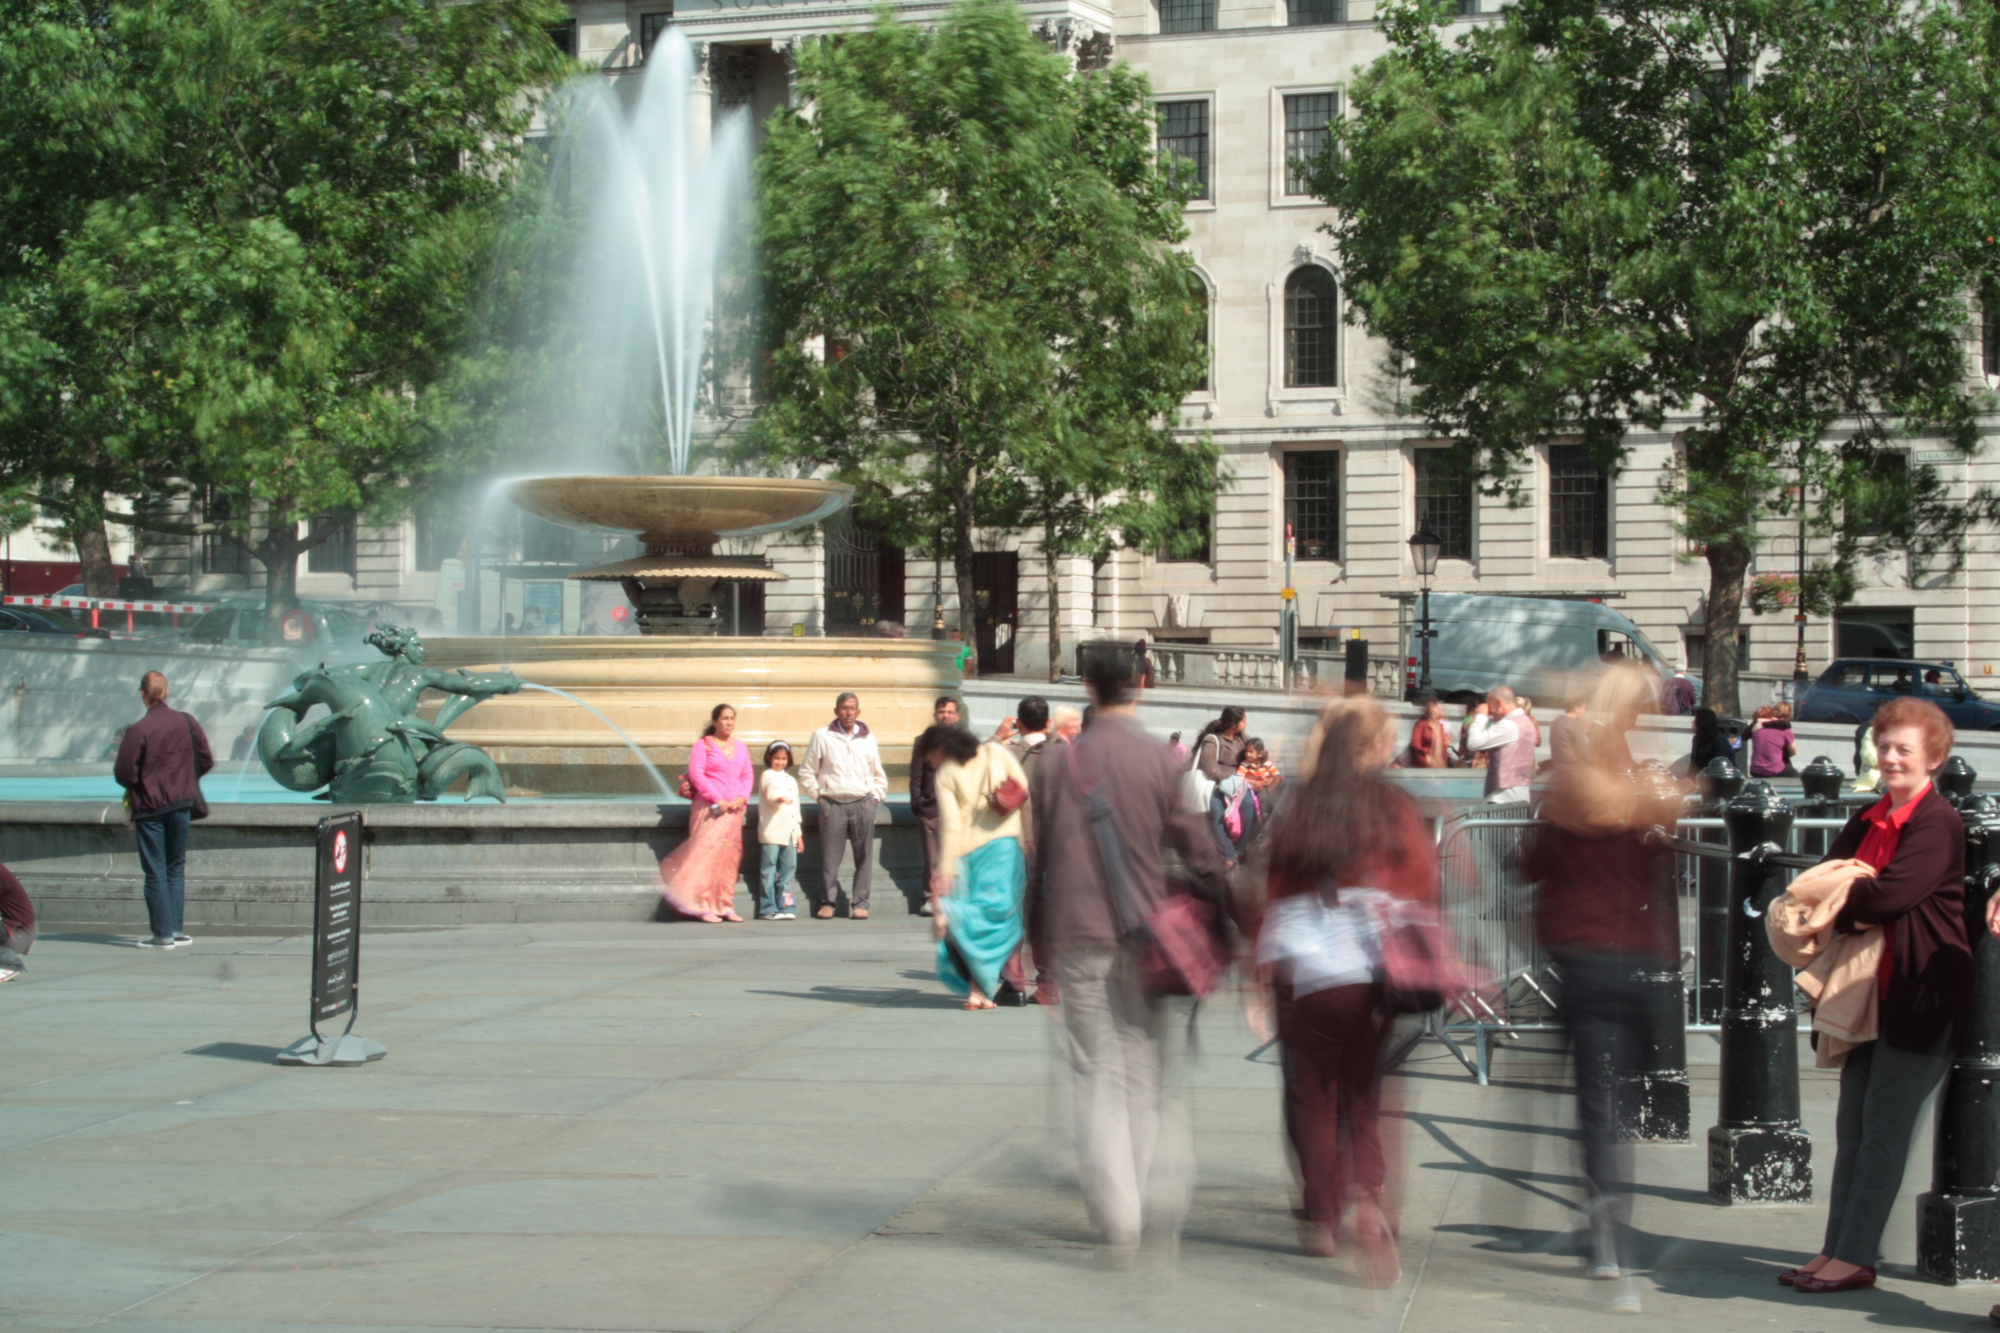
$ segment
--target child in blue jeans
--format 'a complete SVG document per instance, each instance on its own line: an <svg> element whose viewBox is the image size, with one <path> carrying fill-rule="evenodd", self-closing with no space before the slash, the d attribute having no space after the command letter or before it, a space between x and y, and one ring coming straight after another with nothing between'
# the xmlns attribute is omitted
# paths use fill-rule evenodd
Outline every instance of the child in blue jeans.
<svg viewBox="0 0 2000 1333"><path fill-rule="evenodd" d="M757 916L766 920L795 920L791 888L795 876L798 854L803 851L802 822L797 781L789 772L793 757L789 746L782 740L772 742L764 753L764 768L757 785L759 817L760 882Z"/></svg>

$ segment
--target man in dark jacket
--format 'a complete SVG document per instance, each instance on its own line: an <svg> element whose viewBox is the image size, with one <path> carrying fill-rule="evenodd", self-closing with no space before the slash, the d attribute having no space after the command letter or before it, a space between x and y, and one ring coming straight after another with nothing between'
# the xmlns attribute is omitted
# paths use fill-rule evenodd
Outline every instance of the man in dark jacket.
<svg viewBox="0 0 2000 1333"><path fill-rule="evenodd" d="M1086 677L1096 704L1090 727L1073 743L1051 747L1038 761L1031 787L1035 836L1043 877L1046 938L1054 956L1073 1071L1080 1182L1110 1265L1126 1266L1143 1232L1166 1240L1177 1233L1192 1181L1192 1156L1183 1116L1162 1113L1164 998L1146 987L1135 964L1127 922L1149 920L1169 894L1166 852L1176 851L1185 869L1219 895L1224 865L1203 817L1187 809L1180 795L1181 771L1170 752L1142 728L1135 714L1127 675L1109 655L1094 660ZM1125 904L1108 878L1091 814L1093 792L1106 799L1125 868Z"/></svg>
<svg viewBox="0 0 2000 1333"><path fill-rule="evenodd" d="M148 709L145 717L126 731L115 762L114 778L126 791L143 871L151 935L139 947L167 949L193 943L183 930L186 850L193 809L201 799L199 780L215 763L207 738L193 717L167 707L168 683L162 672L147 671L141 681L140 694Z"/></svg>
<svg viewBox="0 0 2000 1333"><path fill-rule="evenodd" d="M923 900L918 909L919 915L932 916L934 911L931 889L940 852L941 829L936 790L936 772L913 748L910 781L911 808L919 823L921 845L924 859ZM940 725L957 726L961 720L960 705L953 696L940 696L934 703L934 721Z"/></svg>

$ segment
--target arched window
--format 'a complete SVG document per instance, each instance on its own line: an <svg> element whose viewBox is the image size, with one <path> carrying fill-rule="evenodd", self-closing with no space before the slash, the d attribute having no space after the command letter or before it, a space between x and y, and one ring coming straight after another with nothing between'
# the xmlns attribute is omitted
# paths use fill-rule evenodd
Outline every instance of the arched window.
<svg viewBox="0 0 2000 1333"><path fill-rule="evenodd" d="M1296 270L1286 281L1284 304L1284 385L1288 388L1322 388L1338 385L1338 292L1331 274L1314 264Z"/></svg>

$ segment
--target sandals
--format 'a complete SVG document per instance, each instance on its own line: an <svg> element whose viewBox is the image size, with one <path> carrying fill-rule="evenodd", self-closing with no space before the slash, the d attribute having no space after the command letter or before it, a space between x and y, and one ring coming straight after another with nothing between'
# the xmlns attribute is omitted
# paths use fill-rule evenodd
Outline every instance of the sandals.
<svg viewBox="0 0 2000 1333"><path fill-rule="evenodd" d="M995 1009L999 1006L989 998L982 999L968 998L961 1007L968 1011Z"/></svg>

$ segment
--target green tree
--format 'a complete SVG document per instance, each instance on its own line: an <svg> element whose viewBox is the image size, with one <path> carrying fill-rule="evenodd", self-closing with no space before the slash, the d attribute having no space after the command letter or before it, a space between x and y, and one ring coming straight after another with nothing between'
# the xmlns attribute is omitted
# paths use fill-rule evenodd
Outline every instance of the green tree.
<svg viewBox="0 0 2000 1333"><path fill-rule="evenodd" d="M968 0L931 33L882 17L872 29L803 50L796 108L774 115L758 167L766 324L765 405L750 435L752 449L775 461L823 467L856 484L863 515L908 546L945 541L953 559L964 639L974 638L973 533L980 528L1040 527L1066 553L1120 535L1154 535L1187 525L1212 502L1217 456L1212 444L1174 439L1180 400L1201 381L1203 318L1187 303L1188 261L1168 247L1182 239L1188 173L1156 157L1151 103L1143 79L1122 68L1080 74L1030 34L1019 8L1006 0Z"/></svg>
<svg viewBox="0 0 2000 1333"><path fill-rule="evenodd" d="M50 0L0 0L23 24L0 51L0 122L13 127L0 173L0 226L23 219L25 243L0 260L0 468L39 483L43 500L76 535L95 592L109 566L93 558L105 516L162 531L195 531L148 514L110 515L104 498L204 487L226 512L199 525L239 543L264 565L271 626L296 602L296 557L328 534L301 529L321 514L397 518L433 478L474 464L482 445L463 420L492 376L491 359L460 356L482 293L508 248L507 203L537 99L569 67L543 32L564 10L548 0L306 0L171 0L157 4L59 5Z"/></svg>
<svg viewBox="0 0 2000 1333"><path fill-rule="evenodd" d="M1976 449L1980 394L1968 384L1968 297L1983 281L1995 236L1991 9L1951 0L1769 0L1526 0L1447 47L1433 5L1400 5L1386 16L1392 48L1354 83L1351 110L1311 169L1315 192L1342 211L1331 227L1355 311L1404 361L1414 411L1455 442L1492 491L1516 485L1529 448L1552 437L1579 440L1607 473L1619 465L1628 428L1678 428L1676 463L1659 495L1707 566L1706 699L1726 711L1738 707L1737 637L1747 569L1773 515L1794 532L1802 477L1812 533L1826 539L1809 577L1825 600L1852 586L1856 555L1872 543L1907 547L1914 567L1957 566L1969 524L1992 514L1990 494L1951 497L1932 469L1890 446L1907 435L1928 434L1968 457Z"/></svg>

